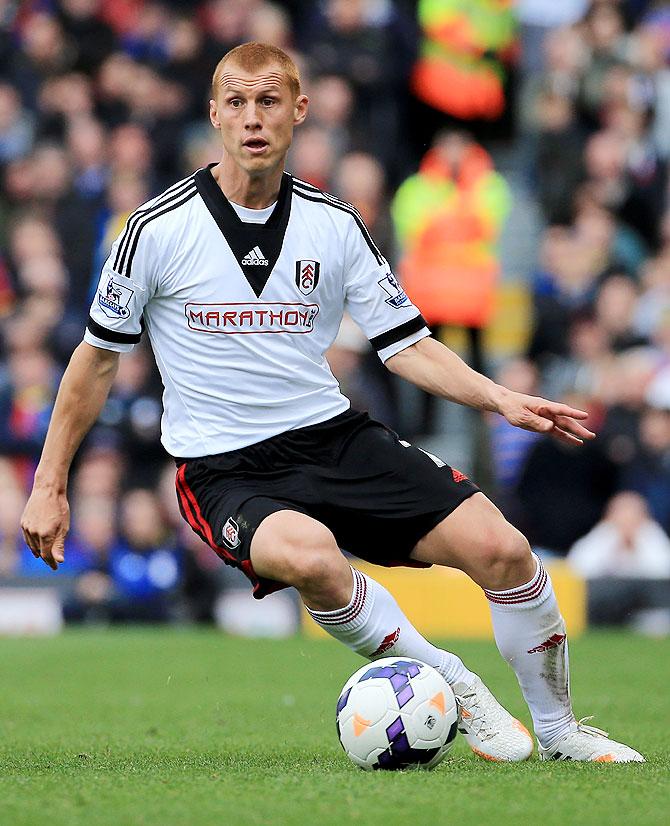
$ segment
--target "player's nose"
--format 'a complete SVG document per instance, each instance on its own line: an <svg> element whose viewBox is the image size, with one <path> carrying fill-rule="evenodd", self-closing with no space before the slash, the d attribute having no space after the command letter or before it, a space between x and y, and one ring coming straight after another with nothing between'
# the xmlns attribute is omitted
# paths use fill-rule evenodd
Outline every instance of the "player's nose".
<svg viewBox="0 0 670 826"><path fill-rule="evenodd" d="M249 103L245 109L245 128L253 128L261 125L260 112L257 106L253 103Z"/></svg>

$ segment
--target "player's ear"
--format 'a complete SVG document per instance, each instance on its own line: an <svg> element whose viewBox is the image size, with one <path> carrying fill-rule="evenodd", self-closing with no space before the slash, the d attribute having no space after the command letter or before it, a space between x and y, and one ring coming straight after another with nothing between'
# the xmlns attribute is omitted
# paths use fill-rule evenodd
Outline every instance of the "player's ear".
<svg viewBox="0 0 670 826"><path fill-rule="evenodd" d="M214 128L219 129L221 124L218 116L216 100L210 99L209 104L209 113L210 121L214 127Z"/></svg>
<svg viewBox="0 0 670 826"><path fill-rule="evenodd" d="M308 99L306 95L299 95L296 99L294 109L294 125L296 126L302 124L307 116L308 106Z"/></svg>

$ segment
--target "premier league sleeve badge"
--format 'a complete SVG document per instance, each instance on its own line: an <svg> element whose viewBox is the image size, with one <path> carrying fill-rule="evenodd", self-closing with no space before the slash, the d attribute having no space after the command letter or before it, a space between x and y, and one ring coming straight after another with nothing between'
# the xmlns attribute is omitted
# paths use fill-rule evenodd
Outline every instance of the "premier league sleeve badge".
<svg viewBox="0 0 670 826"><path fill-rule="evenodd" d="M113 274L107 280L106 288L100 287L97 294L98 304L107 317L112 318L128 318L130 314L128 307L130 300L134 293L133 289L121 283L119 275Z"/></svg>

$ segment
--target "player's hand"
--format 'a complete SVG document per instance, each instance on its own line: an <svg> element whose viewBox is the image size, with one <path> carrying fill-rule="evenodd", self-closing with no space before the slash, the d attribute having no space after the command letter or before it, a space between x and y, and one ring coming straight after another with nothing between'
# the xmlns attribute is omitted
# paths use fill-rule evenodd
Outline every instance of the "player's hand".
<svg viewBox="0 0 670 826"><path fill-rule="evenodd" d="M561 403L509 391L505 396L499 406L499 412L512 424L526 430L542 433L547 433L566 444L579 445L585 441L595 438L595 434L582 425L579 421L588 418L588 413Z"/></svg>
<svg viewBox="0 0 670 826"><path fill-rule="evenodd" d="M70 519L69 507L65 493L56 491L50 488L34 488L24 510L21 521L21 527L26 544L36 558L42 558L45 563L55 571L64 560L64 540L69 529Z"/></svg>

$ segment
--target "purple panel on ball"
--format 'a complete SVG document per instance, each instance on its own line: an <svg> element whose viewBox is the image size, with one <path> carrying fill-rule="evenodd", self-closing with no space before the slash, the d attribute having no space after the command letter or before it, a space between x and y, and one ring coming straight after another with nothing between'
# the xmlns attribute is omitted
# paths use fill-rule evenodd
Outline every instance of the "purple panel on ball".
<svg viewBox="0 0 670 826"><path fill-rule="evenodd" d="M401 718L399 716L391 725L387 727L386 731L389 741L392 742L404 731L404 726Z"/></svg>
<svg viewBox="0 0 670 826"><path fill-rule="evenodd" d="M376 678L391 678L396 672L394 667L390 666L380 666L378 667L372 667L360 677L359 682Z"/></svg>
<svg viewBox="0 0 670 826"><path fill-rule="evenodd" d="M397 700L399 708L401 708L414 697L413 690L408 683L397 695Z"/></svg>
<svg viewBox="0 0 670 826"><path fill-rule="evenodd" d="M397 770L429 763L437 754L440 748L416 749L410 747L404 729L393 737L389 748L380 754L377 759L377 763L372 767L376 770ZM399 717L387 730L389 734L392 727L401 721Z"/></svg>
<svg viewBox="0 0 670 826"><path fill-rule="evenodd" d="M375 769L382 769L389 770L399 768L397 762L391 754L390 750L387 750L379 755L377 763L372 767Z"/></svg>
<svg viewBox="0 0 670 826"><path fill-rule="evenodd" d="M392 685L395 692L397 692L403 687L408 684L408 677L404 674L396 673L391 677L390 681Z"/></svg>
<svg viewBox="0 0 670 826"><path fill-rule="evenodd" d="M403 730L402 734L397 737L392 744L391 749L395 756L403 756L411 751L409 743L405 732Z"/></svg>
<svg viewBox="0 0 670 826"><path fill-rule="evenodd" d="M337 705L337 714L339 714L346 705L351 692L351 687L340 696Z"/></svg>

